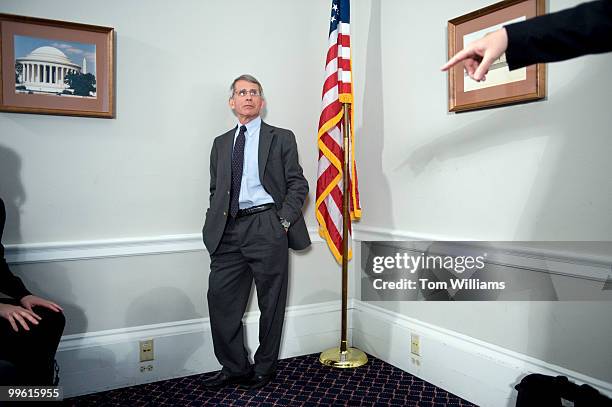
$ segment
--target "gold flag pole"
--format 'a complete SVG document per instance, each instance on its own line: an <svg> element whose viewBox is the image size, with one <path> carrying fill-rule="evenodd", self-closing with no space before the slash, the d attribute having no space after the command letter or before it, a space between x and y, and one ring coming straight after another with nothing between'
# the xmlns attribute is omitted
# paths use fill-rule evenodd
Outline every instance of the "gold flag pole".
<svg viewBox="0 0 612 407"><path fill-rule="evenodd" d="M368 360L366 354L359 349L348 347L347 333L348 331L347 316L348 300L348 254L349 226L351 221L349 208L350 202L349 174L350 168L349 139L350 131L350 103L343 103L344 116L343 135L344 154L343 171L343 243L342 266L342 289L341 322L341 338L340 347L335 347L322 352L320 356L320 363L337 368L355 368L366 364Z"/></svg>

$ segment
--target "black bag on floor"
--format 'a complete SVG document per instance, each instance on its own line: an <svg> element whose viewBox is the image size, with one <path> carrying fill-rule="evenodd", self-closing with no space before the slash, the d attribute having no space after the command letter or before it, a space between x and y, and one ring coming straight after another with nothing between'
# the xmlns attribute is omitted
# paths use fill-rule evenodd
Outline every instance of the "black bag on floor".
<svg viewBox="0 0 612 407"><path fill-rule="evenodd" d="M530 374L521 380L521 382L514 387L518 392L516 407L567 407L571 406L576 407L612 407L612 400L601 394L594 388L585 384L579 386L569 381L567 377L561 376L556 377L539 374Z"/></svg>

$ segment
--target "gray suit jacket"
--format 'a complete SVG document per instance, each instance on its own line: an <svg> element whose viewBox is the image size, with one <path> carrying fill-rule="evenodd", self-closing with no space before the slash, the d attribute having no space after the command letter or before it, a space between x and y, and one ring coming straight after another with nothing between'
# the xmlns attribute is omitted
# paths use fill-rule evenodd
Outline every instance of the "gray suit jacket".
<svg viewBox="0 0 612 407"><path fill-rule="evenodd" d="M290 248L299 250L307 248L311 243L301 210L308 192L308 184L298 160L297 146L294 134L289 130L271 126L262 121L260 130L258 162L260 180L263 187L272 197L276 206L278 216L288 220L291 224L288 233L288 243ZM218 246L224 231L229 211L231 183L231 161L235 128L214 139L210 160L210 203L203 229L203 240L210 254L214 253Z"/></svg>

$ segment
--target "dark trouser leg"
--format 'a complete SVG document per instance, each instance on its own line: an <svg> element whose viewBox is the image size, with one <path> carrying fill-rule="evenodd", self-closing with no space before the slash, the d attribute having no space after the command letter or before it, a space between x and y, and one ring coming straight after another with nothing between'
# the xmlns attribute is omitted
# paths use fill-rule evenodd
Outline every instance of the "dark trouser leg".
<svg viewBox="0 0 612 407"><path fill-rule="evenodd" d="M51 385L53 377L53 363L55 355L65 324L65 318L63 314L41 307L35 307L34 311L42 318L38 325L29 324L31 331L25 331L20 325L18 333L14 331L8 321L0 318L0 359L11 362L16 368L19 384L28 385ZM6 300L1 302L18 305L18 301Z"/></svg>
<svg viewBox="0 0 612 407"><path fill-rule="evenodd" d="M18 381L17 378L17 371L15 366L11 362L4 360L0 360L0 386L12 385L16 385Z"/></svg>
<svg viewBox="0 0 612 407"><path fill-rule="evenodd" d="M259 322L259 346L254 356L255 366L255 373L264 375L273 373L277 365L286 305L288 272L288 246L287 237L274 210L270 210L265 212L251 216L250 232L243 247L243 251L253 274L257 291L258 303L261 314Z"/></svg>
<svg viewBox="0 0 612 407"><path fill-rule="evenodd" d="M247 304L252 284L252 277L247 263L240 250L241 238L235 221L229 220L222 239L217 249L211 256L211 271L209 277L209 286L207 295L213 342L215 354L225 373L232 376L247 374L251 369L248 359L248 352L244 345L244 338L242 320Z"/></svg>

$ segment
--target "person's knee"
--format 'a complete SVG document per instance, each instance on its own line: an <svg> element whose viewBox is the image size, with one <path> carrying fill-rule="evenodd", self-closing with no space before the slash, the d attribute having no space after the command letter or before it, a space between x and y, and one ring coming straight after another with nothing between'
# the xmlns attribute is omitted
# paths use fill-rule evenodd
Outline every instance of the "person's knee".
<svg viewBox="0 0 612 407"><path fill-rule="evenodd" d="M61 312L52 312L54 322L54 326L61 327L62 332L65 326L66 320L64 313L60 311Z"/></svg>
<svg viewBox="0 0 612 407"><path fill-rule="evenodd" d="M61 336L65 326L66 320L62 311L58 312L51 310L47 308L39 307L35 307L33 311L41 317L41 321L39 323L39 328L47 332L50 332L57 336Z"/></svg>
<svg viewBox="0 0 612 407"><path fill-rule="evenodd" d="M215 303L223 302L228 299L229 294L224 286L220 281L210 278L209 281L209 286L207 292L207 298L210 304L211 301Z"/></svg>

